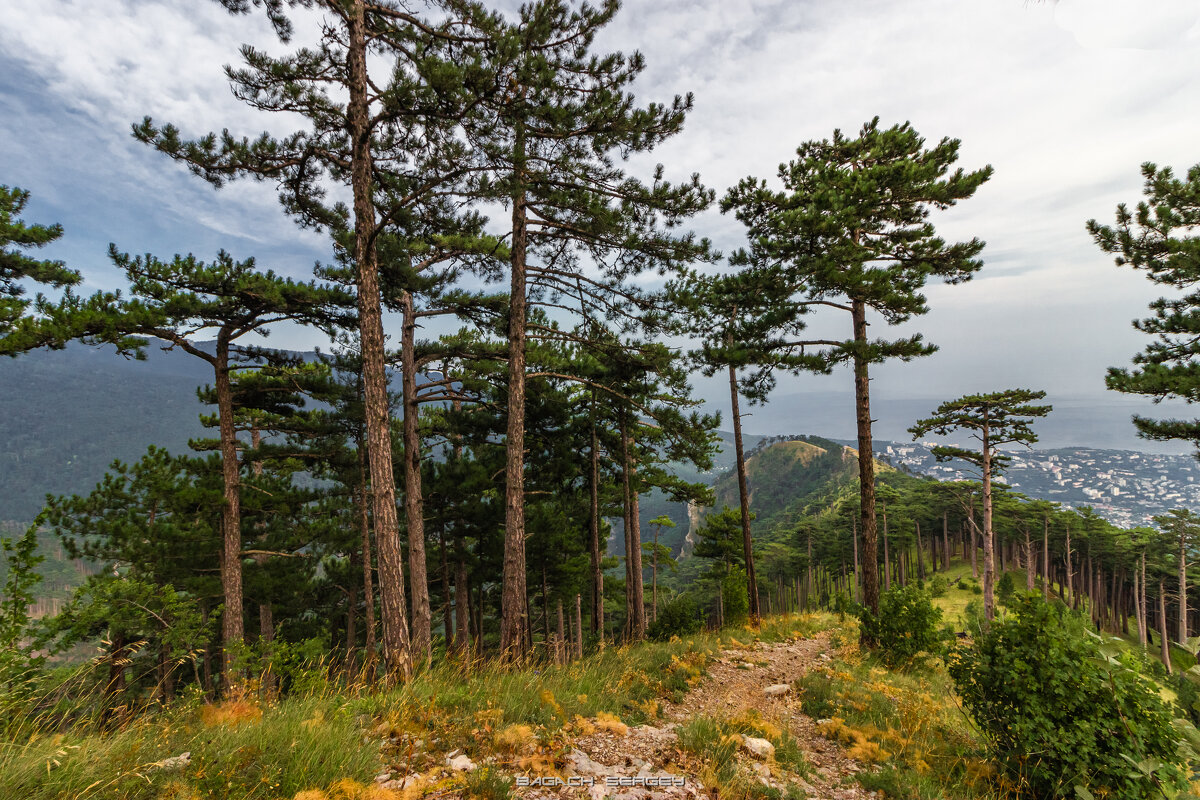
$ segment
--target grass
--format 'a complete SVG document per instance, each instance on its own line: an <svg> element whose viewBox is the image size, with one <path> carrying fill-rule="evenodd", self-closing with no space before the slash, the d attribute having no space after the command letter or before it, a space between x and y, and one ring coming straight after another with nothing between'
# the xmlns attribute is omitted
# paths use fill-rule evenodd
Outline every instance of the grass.
<svg viewBox="0 0 1200 800"><path fill-rule="evenodd" d="M804 796L797 786L785 782L789 776L807 776L809 767L796 741L790 734L751 712L739 719L723 720L704 716L692 718L678 729L679 749L697 760L696 776L707 789L719 791L721 797L733 800L788 800ZM775 753L766 766L770 773L784 780L786 788L781 790L765 785L757 774L737 757L742 734L768 739L775 747Z"/></svg>
<svg viewBox="0 0 1200 800"><path fill-rule="evenodd" d="M386 768L396 776L415 773L433 775L454 749L492 765L465 776L437 775L426 787L459 785L475 797L506 797L506 771L548 772L560 764L572 735L652 721L660 715L662 699L678 700L701 679L710 657L722 648L747 644L754 635L740 629L667 642L610 648L570 665L508 669L493 665L439 664L401 687L373 692L321 681L317 690L268 703L252 698L212 705L195 696L162 710L139 714L110 732L99 732L95 726L79 726L56 733L32 733L29 725L9 725L9 736L0 740L0 797L45 800L104 798L127 800L222 798L252 800L281 798L379 800L373 778ZM781 639L815 627L815 617L804 615L771 620L762 634ZM189 751L190 762L174 771L156 767L156 763Z"/></svg>
<svg viewBox="0 0 1200 800"><path fill-rule="evenodd" d="M984 758L983 744L956 701L952 682L939 661L905 672L887 670L872 657L857 650L857 625L850 619L834 636L838 646L837 656L829 665L811 670L795 684L804 711L818 721L823 736L841 742L850 756L871 767L858 776L862 786L896 800L971 800L1000 797Z"/></svg>

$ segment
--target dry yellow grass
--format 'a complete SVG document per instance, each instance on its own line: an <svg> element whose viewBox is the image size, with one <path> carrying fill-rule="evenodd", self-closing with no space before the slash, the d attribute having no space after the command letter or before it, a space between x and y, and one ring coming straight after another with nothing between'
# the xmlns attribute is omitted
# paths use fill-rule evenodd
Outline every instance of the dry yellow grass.
<svg viewBox="0 0 1200 800"><path fill-rule="evenodd" d="M259 706L242 699L231 699L215 704L207 704L201 708L201 721L206 726L229 726L247 723L255 723L261 720L263 712Z"/></svg>
<svg viewBox="0 0 1200 800"><path fill-rule="evenodd" d="M596 714L594 720L595 727L600 730L620 736L624 736L628 734L628 727L614 714L602 711Z"/></svg>
<svg viewBox="0 0 1200 800"><path fill-rule="evenodd" d="M502 752L513 753L521 753L531 750L534 746L536 741L533 729L529 724L512 724L496 732L493 737L493 745Z"/></svg>

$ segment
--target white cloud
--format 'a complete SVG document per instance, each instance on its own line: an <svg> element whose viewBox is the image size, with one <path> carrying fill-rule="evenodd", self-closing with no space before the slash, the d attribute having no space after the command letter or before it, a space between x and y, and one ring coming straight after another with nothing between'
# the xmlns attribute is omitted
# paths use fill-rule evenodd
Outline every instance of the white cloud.
<svg viewBox="0 0 1200 800"><path fill-rule="evenodd" d="M636 88L641 99L658 101L692 90L697 104L683 134L631 165L638 172L661 160L675 179L697 172L719 192L748 174L769 177L803 140L828 137L836 126L850 132L878 113L886 123L908 120L932 142L946 135L961 138L963 166L995 165L996 175L976 196L937 220L946 237L986 239L986 266L981 277L967 286L930 289L932 313L918 326L944 349L934 357L883 374L944 394L968 376L1004 383L1078 385L1098 393L1105 365L1123 363L1145 343L1127 325L1158 292L1136 273L1118 270L1093 245L1082 226L1088 218L1111 219L1116 203L1137 200L1142 186L1137 166L1147 159L1183 168L1200 160L1195 134L1200 106L1200 10L1193 0L1074 0L1040 3L1023 0L924 0L918 4L881 0L740 0L629 0L615 22L599 39L600 47L643 51L648 69ZM264 243L319 242L281 218L270 185L239 184L215 195L195 179L181 192L180 174L128 138L128 124L148 112L194 133L217 129L287 131L295 122L253 111L232 98L220 66L235 60L242 41L281 50L261 14L232 19L216 3L197 0L0 0L0 47L47 82L46 113L86 115L108 162L95 168L114 179L113 195L159 190L170 214L210 230ZM740 242L737 221L710 211L695 226L727 250ZM296 41L307 42L314 30L310 21Z"/></svg>

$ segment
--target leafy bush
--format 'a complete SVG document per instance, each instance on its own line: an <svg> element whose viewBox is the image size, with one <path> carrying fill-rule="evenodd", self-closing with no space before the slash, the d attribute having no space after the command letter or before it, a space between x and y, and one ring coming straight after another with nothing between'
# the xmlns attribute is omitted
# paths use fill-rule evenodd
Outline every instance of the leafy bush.
<svg viewBox="0 0 1200 800"><path fill-rule="evenodd" d="M960 647L949 658L949 670L964 703L989 741L989 747L1001 770L1018 785L1027 786L1036 798L1076 798L1097 790L1104 796L1132 799L1163 796L1163 788L1187 785L1169 708L1159 694L1157 685L1140 672L1137 660L1088 630L1081 618L1031 595L1015 599L1012 616L993 622L989 631L980 633L972 645Z"/></svg>
<svg viewBox="0 0 1200 800"><path fill-rule="evenodd" d="M650 639L662 641L670 639L673 635L684 636L695 634L701 630L703 620L693 597L685 593L675 597L659 608L657 617L648 628L647 634Z"/></svg>
<svg viewBox="0 0 1200 800"><path fill-rule="evenodd" d="M931 598L938 598L944 596L948 590L949 586L949 581L943 574L935 574L930 580L928 584L928 591Z"/></svg>
<svg viewBox="0 0 1200 800"><path fill-rule="evenodd" d="M881 659L890 667L911 662L921 652L935 652L939 645L939 625L942 615L941 609L934 607L928 595L914 586L900 586L886 592L880 597L880 611L877 618L867 607L861 610L860 617L867 640L877 643Z"/></svg>

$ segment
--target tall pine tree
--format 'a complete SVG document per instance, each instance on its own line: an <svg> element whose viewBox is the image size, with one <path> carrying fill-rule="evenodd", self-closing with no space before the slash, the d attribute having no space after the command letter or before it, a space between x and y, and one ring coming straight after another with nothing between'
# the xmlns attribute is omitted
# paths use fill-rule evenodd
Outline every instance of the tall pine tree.
<svg viewBox="0 0 1200 800"><path fill-rule="evenodd" d="M827 347L823 354L829 366L851 362L854 372L861 501L864 604L877 613L879 591L874 469L869 391L870 365L894 358L906 360L931 354L936 349L919 334L896 340L868 339L868 312L879 314L888 325L898 325L929 311L922 290L932 276L954 284L968 280L982 265L976 257L984 246L979 239L947 245L927 219L933 209L945 209L970 196L992 175L991 166L976 171L950 170L958 156L959 140L945 138L930 150L908 123L881 130L877 117L864 125L858 137L850 140L837 130L831 139L807 142L798 148L796 159L779 167L783 191L772 190L763 179L746 178L724 196L721 209L733 212L748 228L751 255L760 263L779 264L780 278L792 286L796 301L842 312L850 317L851 338Z"/></svg>

